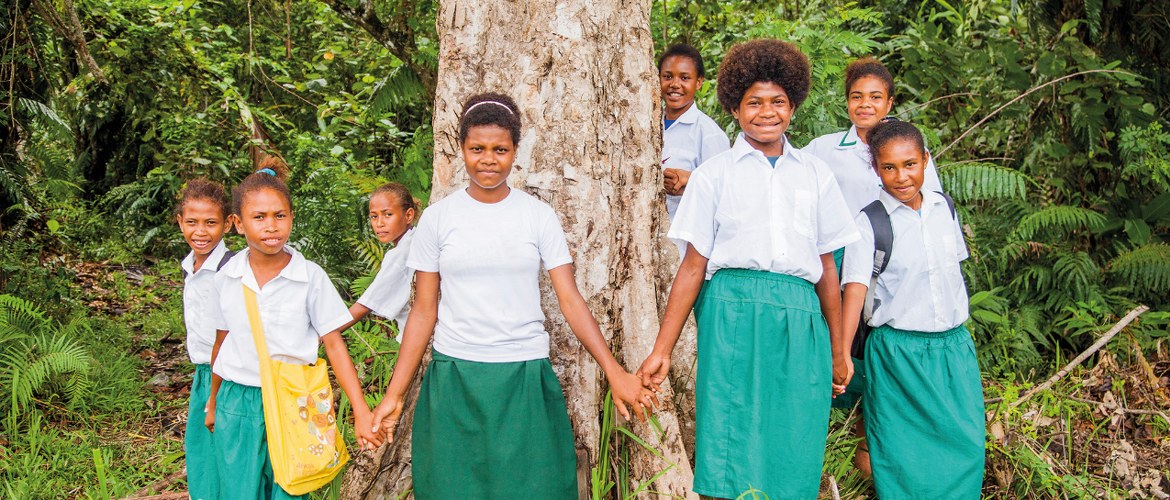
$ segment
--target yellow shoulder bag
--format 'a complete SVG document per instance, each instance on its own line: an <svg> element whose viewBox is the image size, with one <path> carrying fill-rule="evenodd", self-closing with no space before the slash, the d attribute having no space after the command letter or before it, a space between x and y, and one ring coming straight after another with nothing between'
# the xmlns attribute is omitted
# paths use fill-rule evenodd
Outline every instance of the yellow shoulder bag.
<svg viewBox="0 0 1170 500"><path fill-rule="evenodd" d="M258 308L255 292L244 285L244 298L259 359L262 397L269 452L273 469L275 482L291 495L301 495L314 491L331 482L350 458L336 423L333 392L328 375L328 366L325 360L320 358L311 366L273 360L269 357Z"/></svg>

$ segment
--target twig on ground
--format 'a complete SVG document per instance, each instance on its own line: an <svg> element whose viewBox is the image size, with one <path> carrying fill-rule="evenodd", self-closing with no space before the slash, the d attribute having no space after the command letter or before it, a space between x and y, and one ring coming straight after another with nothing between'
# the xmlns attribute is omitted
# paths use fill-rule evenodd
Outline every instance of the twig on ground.
<svg viewBox="0 0 1170 500"><path fill-rule="evenodd" d="M155 495L155 493L168 487L179 480L187 477L185 468L171 474L163 479L152 484L138 491L131 496L126 498L126 500L167 500L174 499L189 498L188 492L172 492Z"/></svg>

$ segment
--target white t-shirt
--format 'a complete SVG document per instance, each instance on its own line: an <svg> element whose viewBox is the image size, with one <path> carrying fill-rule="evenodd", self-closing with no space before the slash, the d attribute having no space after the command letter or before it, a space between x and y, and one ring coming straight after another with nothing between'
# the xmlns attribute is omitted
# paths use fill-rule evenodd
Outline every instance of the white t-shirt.
<svg viewBox="0 0 1170 500"><path fill-rule="evenodd" d="M727 135L714 120L700 110L694 102L669 128L663 131L662 165L664 169L670 168L688 171L693 171L710 158L729 149L731 145ZM666 205L670 219L674 218L681 196L666 195Z"/></svg>
<svg viewBox="0 0 1170 500"><path fill-rule="evenodd" d="M413 229L408 229L396 245L384 254L379 271L369 286L357 301L378 315L396 321L399 331L397 339L400 343L410 311L409 302L411 294L411 286L414 273L406 265L412 239Z"/></svg>
<svg viewBox="0 0 1170 500"><path fill-rule="evenodd" d="M823 160L833 171L849 209L850 213L854 215L878 198L883 189L880 178L872 166L870 148L858 138L855 126L846 131L824 135L813 140L802 150ZM929 159L924 171L923 191L943 191L933 159Z"/></svg>
<svg viewBox="0 0 1170 500"><path fill-rule="evenodd" d="M216 335L215 319L219 305L214 280L221 261L228 251L225 244L221 239L198 271L194 271L194 252L190 252L181 262L181 267L186 273L183 290L184 320L187 332L186 343L190 360L195 364L208 364L211 360L212 351Z"/></svg>
<svg viewBox="0 0 1170 500"><path fill-rule="evenodd" d="M925 332L942 332L962 324L968 317L968 296L959 263L969 257L960 225L953 217L948 204L940 194L923 190L923 202L920 213L904 205L884 191L878 196L889 215L894 235L890 259L886 269L878 278L874 293L875 307L869 324L875 327L887 324L898 329ZM855 216L862 238L847 246L842 272L842 283L859 283L868 286L871 278L874 260L874 235L867 215L863 212Z"/></svg>
<svg viewBox="0 0 1170 500"><path fill-rule="evenodd" d="M287 246L283 249L293 257L277 276L260 288L248 262L248 248L239 253L216 275L215 282L219 295L218 315L215 322L217 329L228 331L212 370L225 380L248 386L260 386L259 361L244 300L242 287L247 286L256 292L259 312L270 357L278 361L303 364L314 364L318 358L319 338L339 328L353 319L345 303L321 266L307 260L295 249Z"/></svg>
<svg viewBox="0 0 1170 500"><path fill-rule="evenodd" d="M512 362L546 358L549 354L549 337L544 328L538 281L542 264L546 271L572 262L558 216L549 205L514 187L503 201L488 204L477 201L460 189L425 210L415 233L406 266L419 271L440 273L440 294L434 338L434 350L461 359L483 362Z"/></svg>
<svg viewBox="0 0 1170 500"><path fill-rule="evenodd" d="M692 175L668 235L672 239L690 242L699 253L708 259L706 279L722 268L736 268L766 271L797 276L815 284L820 280L823 270L820 255L832 252L857 239L858 232L831 171L822 161L791 146L785 137L784 151L774 168L762 152L751 146L740 133L730 150L712 158Z"/></svg>

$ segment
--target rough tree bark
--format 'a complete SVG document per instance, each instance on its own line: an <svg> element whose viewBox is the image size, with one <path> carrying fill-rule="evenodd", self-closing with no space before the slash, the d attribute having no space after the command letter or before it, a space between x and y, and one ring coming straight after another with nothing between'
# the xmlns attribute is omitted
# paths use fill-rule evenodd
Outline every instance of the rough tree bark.
<svg viewBox="0 0 1170 500"><path fill-rule="evenodd" d="M678 261L659 246L666 217L662 202L660 163L661 132L657 81L649 25L650 0L626 0L596 3L580 0L549 2L481 2L470 0L442 0L437 18L440 50L434 117L435 154L432 202L467 184L467 177L458 154L457 120L463 100L476 92L497 91L509 94L519 103L524 124L523 136L509 184L550 203L561 218L575 262L577 283L620 361L633 370L651 350L659 325L660 277ZM604 394L599 368L572 335L559 311L547 278L542 284L543 303L552 337L552 362L563 385L576 438L583 498L589 489L588 471L598 460L600 412ZM635 432L657 447L670 463L634 445L633 480L641 482L670 467L649 489L657 492L695 498L690 491L692 473L680 433L679 417L668 389L659 417L664 433L660 437L648 425L631 424ZM356 460L345 480L345 497L394 498L407 487L409 472L409 426L402 422L395 445Z"/></svg>

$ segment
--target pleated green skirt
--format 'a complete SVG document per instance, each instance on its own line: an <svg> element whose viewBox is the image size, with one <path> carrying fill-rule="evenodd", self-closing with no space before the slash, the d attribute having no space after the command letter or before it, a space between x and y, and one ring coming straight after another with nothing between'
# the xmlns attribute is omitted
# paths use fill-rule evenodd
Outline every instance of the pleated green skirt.
<svg viewBox="0 0 1170 500"><path fill-rule="evenodd" d="M884 500L903 499L980 499L984 473L985 433L984 408L980 374L972 338L963 325L941 333L927 333L899 330L884 326L872 331L866 345L867 372L863 405L874 481L878 497Z"/></svg>
<svg viewBox="0 0 1170 500"><path fill-rule="evenodd" d="M482 500L524 498L557 500L577 498L576 453L563 392L547 358L522 362L488 363L460 360L436 351L423 377L412 432L414 496L420 500L465 498Z"/></svg>
<svg viewBox="0 0 1170 500"><path fill-rule="evenodd" d="M192 500L215 500L219 498L219 480L216 463L217 455L212 434L205 425L205 408L209 397L211 382L211 370L209 364L198 364L192 378L187 423L184 436L184 445L188 490Z"/></svg>
<svg viewBox="0 0 1170 500"><path fill-rule="evenodd" d="M220 498L246 500L270 500L308 499L310 495L292 496L275 482L267 441L261 389L224 380L217 392L215 430L212 435L217 451L217 466L220 476Z"/></svg>
<svg viewBox="0 0 1170 500"><path fill-rule="evenodd" d="M733 498L752 490L773 499L815 499L819 490L831 399L831 352L829 334L813 285L806 280L783 274L737 269L722 269L705 284L695 310L698 327L698 369L696 383L696 447L694 492L712 497Z"/></svg>

